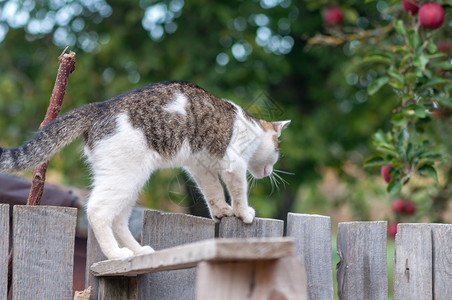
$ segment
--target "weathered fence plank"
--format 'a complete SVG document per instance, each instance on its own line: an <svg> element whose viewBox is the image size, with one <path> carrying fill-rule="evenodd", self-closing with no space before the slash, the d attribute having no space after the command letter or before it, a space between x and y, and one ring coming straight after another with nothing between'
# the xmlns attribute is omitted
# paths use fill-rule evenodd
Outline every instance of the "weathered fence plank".
<svg viewBox="0 0 452 300"><path fill-rule="evenodd" d="M201 300L207 299L212 300L228 300L232 299L251 300L272 299L301 300L308 299L306 287L306 275L304 272L304 267L299 258L295 256L274 260L266 260L243 262L203 262L198 266L197 295L196 299Z"/></svg>
<svg viewBox="0 0 452 300"><path fill-rule="evenodd" d="M388 293L387 270L387 250L386 246L387 234L387 222L382 221L376 222L353 222L339 223L338 227L337 246L337 252L340 258L337 268L338 293L339 299L387 299Z"/></svg>
<svg viewBox="0 0 452 300"><path fill-rule="evenodd" d="M282 220L259 218L255 218L251 224L245 224L239 219L235 217L227 217L221 219L219 226L218 237L223 238L240 238L263 237L279 237L283 236L284 227L284 223Z"/></svg>
<svg viewBox="0 0 452 300"><path fill-rule="evenodd" d="M432 239L431 224L410 224L398 224L395 242L394 277L394 299L432 299L433 283L432 264L433 260L432 255Z"/></svg>
<svg viewBox="0 0 452 300"><path fill-rule="evenodd" d="M435 300L447 300L452 299L452 225L448 224L432 224L432 234L433 276L433 294Z"/></svg>
<svg viewBox="0 0 452 300"><path fill-rule="evenodd" d="M90 271L90 266L94 263L100 261L106 260L107 258L103 253L95 237L94 233L90 227L88 229L87 252L86 264L85 283L85 288L92 287L92 290L90 294L90 300L97 300L98 298L99 283L99 279L93 275ZM128 279L121 279L125 281L128 281Z"/></svg>
<svg viewBox="0 0 452 300"><path fill-rule="evenodd" d="M110 300L123 299L132 300L137 299L137 277L100 277L98 285L98 290L99 290L97 299L102 300Z"/></svg>
<svg viewBox="0 0 452 300"><path fill-rule="evenodd" d="M146 210L144 215L142 244L149 245L157 250L173 247L206 239L214 238L215 232L215 223L212 219L203 218L182 214L175 214L167 213L151 210ZM181 270L142 275L138 276L138 299L194 299L195 293L196 269L189 269L187 270Z"/></svg>
<svg viewBox="0 0 452 300"><path fill-rule="evenodd" d="M73 260L77 209L64 207L34 206L21 206L15 205L13 212L13 290L12 299L72 299L73 271Z"/></svg>
<svg viewBox="0 0 452 300"><path fill-rule="evenodd" d="M7 300L7 291L8 263L9 239L9 204L0 204L0 300Z"/></svg>
<svg viewBox="0 0 452 300"><path fill-rule="evenodd" d="M102 261L94 264L91 268L92 273L96 276L126 276L165 271L186 269L195 267L202 261L218 262L233 261L272 260L295 255L295 243L293 238L281 237L279 238L260 238L238 239L209 239L160 250L149 254L131 257L126 259L121 259Z"/></svg>
<svg viewBox="0 0 452 300"><path fill-rule="evenodd" d="M296 239L296 251L306 269L308 295L310 299L334 299L332 260L331 231L331 218L327 216L289 213L287 220L287 231L286 235Z"/></svg>

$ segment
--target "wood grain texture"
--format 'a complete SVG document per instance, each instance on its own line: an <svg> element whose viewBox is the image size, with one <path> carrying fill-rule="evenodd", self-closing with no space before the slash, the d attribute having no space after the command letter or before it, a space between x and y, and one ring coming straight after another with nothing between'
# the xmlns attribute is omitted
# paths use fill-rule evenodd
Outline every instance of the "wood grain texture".
<svg viewBox="0 0 452 300"><path fill-rule="evenodd" d="M183 214L166 213L153 210L145 210L144 217L142 235L142 244L148 244L156 250L160 250L203 240L214 238L215 230L215 222L211 219L204 218ZM138 276L138 291L139 299L193 299L195 296L195 291L196 269L187 269L185 270L177 270L166 272L147 274Z"/></svg>
<svg viewBox="0 0 452 300"><path fill-rule="evenodd" d="M72 299L74 248L77 209L73 208L42 206L21 206L15 205L13 212L13 287L12 299Z"/></svg>
<svg viewBox="0 0 452 300"><path fill-rule="evenodd" d="M387 299L388 295L387 268L387 253L386 246L387 222L383 221L375 222L355 222L339 223L338 227L337 246L337 252L340 258L340 261L337 266L338 293L339 299Z"/></svg>
<svg viewBox="0 0 452 300"><path fill-rule="evenodd" d="M88 229L87 252L86 264L85 283L85 288L92 287L92 290L90 294L90 300L94 300L98 299L99 287L99 278L91 274L90 270L90 266L94 263L108 259L103 253L95 237L94 233L90 227Z"/></svg>
<svg viewBox="0 0 452 300"><path fill-rule="evenodd" d="M9 204L0 204L0 300L6 300L7 298L8 271L8 266L9 244Z"/></svg>
<svg viewBox="0 0 452 300"><path fill-rule="evenodd" d="M434 299L439 300L437 299L445 300L452 299L452 224L432 224L432 228L433 274L433 291Z"/></svg>
<svg viewBox="0 0 452 300"><path fill-rule="evenodd" d="M289 213L287 220L287 236L295 238L296 244L296 252L306 269L308 295L310 299L334 299L332 260L331 233L331 218L327 216Z"/></svg>
<svg viewBox="0 0 452 300"><path fill-rule="evenodd" d="M284 228L284 222L281 220L261 218L255 218L251 224L245 224L239 219L235 217L227 217L220 220L219 226L218 237L223 238L241 238L264 237L279 237L283 236Z"/></svg>
<svg viewBox="0 0 452 300"><path fill-rule="evenodd" d="M304 267L298 257L293 256L275 260L240 262L201 262L198 268L197 291L197 295L196 299L201 300L207 299L212 300L228 300L232 299L249 300L273 299L274 300L299 300L308 299L306 284L306 276L303 271Z"/></svg>
<svg viewBox="0 0 452 300"><path fill-rule="evenodd" d="M99 291L97 299L102 300L120 300L118 299L126 300L130 300L137 299L137 277L126 277L128 278L120 277L100 277L99 280Z"/></svg>
<svg viewBox="0 0 452 300"><path fill-rule="evenodd" d="M123 259L102 261L92 265L91 272L96 276L116 276L133 275L195 267L200 261L240 261L268 259L277 259L295 254L295 243L293 238L263 238L241 239L211 239L162 250L149 254Z"/></svg>
<svg viewBox="0 0 452 300"><path fill-rule="evenodd" d="M432 299L433 284L432 263L432 236L430 224L398 224L395 242L394 277L394 300L415 299Z"/></svg>

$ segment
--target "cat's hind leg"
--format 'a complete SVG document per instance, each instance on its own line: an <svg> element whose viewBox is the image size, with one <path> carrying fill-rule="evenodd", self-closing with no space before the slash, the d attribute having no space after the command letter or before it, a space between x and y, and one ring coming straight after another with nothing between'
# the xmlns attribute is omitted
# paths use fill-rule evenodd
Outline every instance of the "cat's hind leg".
<svg viewBox="0 0 452 300"><path fill-rule="evenodd" d="M219 176L205 168L201 165L195 166L186 167L187 171L189 172L201 191L207 203L212 218L218 223L223 217L233 216L233 211L231 207L225 200L224 192L218 177Z"/></svg>
<svg viewBox="0 0 452 300"><path fill-rule="evenodd" d="M125 258L144 251L149 251L148 247L143 250L139 244L134 240L128 228L128 217L140 191L152 172L153 161L143 133L132 126L126 114L117 116L117 128L114 134L99 141L91 148L85 146L85 152L92 166L93 176L93 189L87 205L87 211L88 219L98 242L104 254L109 258Z"/></svg>
<svg viewBox="0 0 452 300"><path fill-rule="evenodd" d="M131 232L128 225L128 221L133 207L132 206L128 206L114 219L113 224L113 231L116 238L118 242L121 246L126 247L132 250L135 255L139 255L152 253L155 251L149 246L142 246L136 241Z"/></svg>
<svg viewBox="0 0 452 300"><path fill-rule="evenodd" d="M108 259L118 259L133 256L133 250L126 248L120 248L118 243L116 240L112 229L113 221L117 215L118 206L117 203L121 201L118 193L120 192L108 186L98 185L92 190L87 206L87 214L90 225L102 251L106 255Z"/></svg>

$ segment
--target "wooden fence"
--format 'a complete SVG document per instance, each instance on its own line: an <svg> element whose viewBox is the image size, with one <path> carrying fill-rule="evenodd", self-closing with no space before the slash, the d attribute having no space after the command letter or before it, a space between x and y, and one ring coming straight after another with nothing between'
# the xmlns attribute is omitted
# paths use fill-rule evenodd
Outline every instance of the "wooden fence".
<svg viewBox="0 0 452 300"><path fill-rule="evenodd" d="M217 226L212 220L183 214L176 214L147 210L144 215L143 226L143 244L150 244L157 250L217 237L229 238L274 237L289 236L295 239L296 253L304 265L307 281L308 299L334 299L331 232L331 219L325 216L289 213L286 224L280 220L258 218L250 225L246 225L236 218L225 218ZM12 246L13 250L13 282L12 299L72 299L73 259L76 216L77 212L75 208L15 206L13 212ZM452 224L399 224L395 247L394 274L394 299L452 299ZM337 252L341 260L337 267L338 295L340 299L387 299L388 295L386 231L387 222L348 222L339 224L337 236ZM124 299L195 299L196 269L159 272L131 277L106 278L95 277L87 270L86 285L95 287L90 299L101 299L111 299L122 293ZM8 247L10 242L9 231L9 206L0 204L0 300L6 299ZM105 259L90 231L88 239L88 250L87 269L94 263Z"/></svg>

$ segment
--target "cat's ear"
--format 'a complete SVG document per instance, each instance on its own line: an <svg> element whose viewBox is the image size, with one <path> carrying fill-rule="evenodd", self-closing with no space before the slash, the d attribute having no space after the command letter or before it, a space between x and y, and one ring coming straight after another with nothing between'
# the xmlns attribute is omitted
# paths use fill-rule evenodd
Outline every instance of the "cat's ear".
<svg viewBox="0 0 452 300"><path fill-rule="evenodd" d="M291 121L289 120L284 121L272 122L273 127L276 132L277 132L278 136L280 136L281 132L289 125Z"/></svg>

